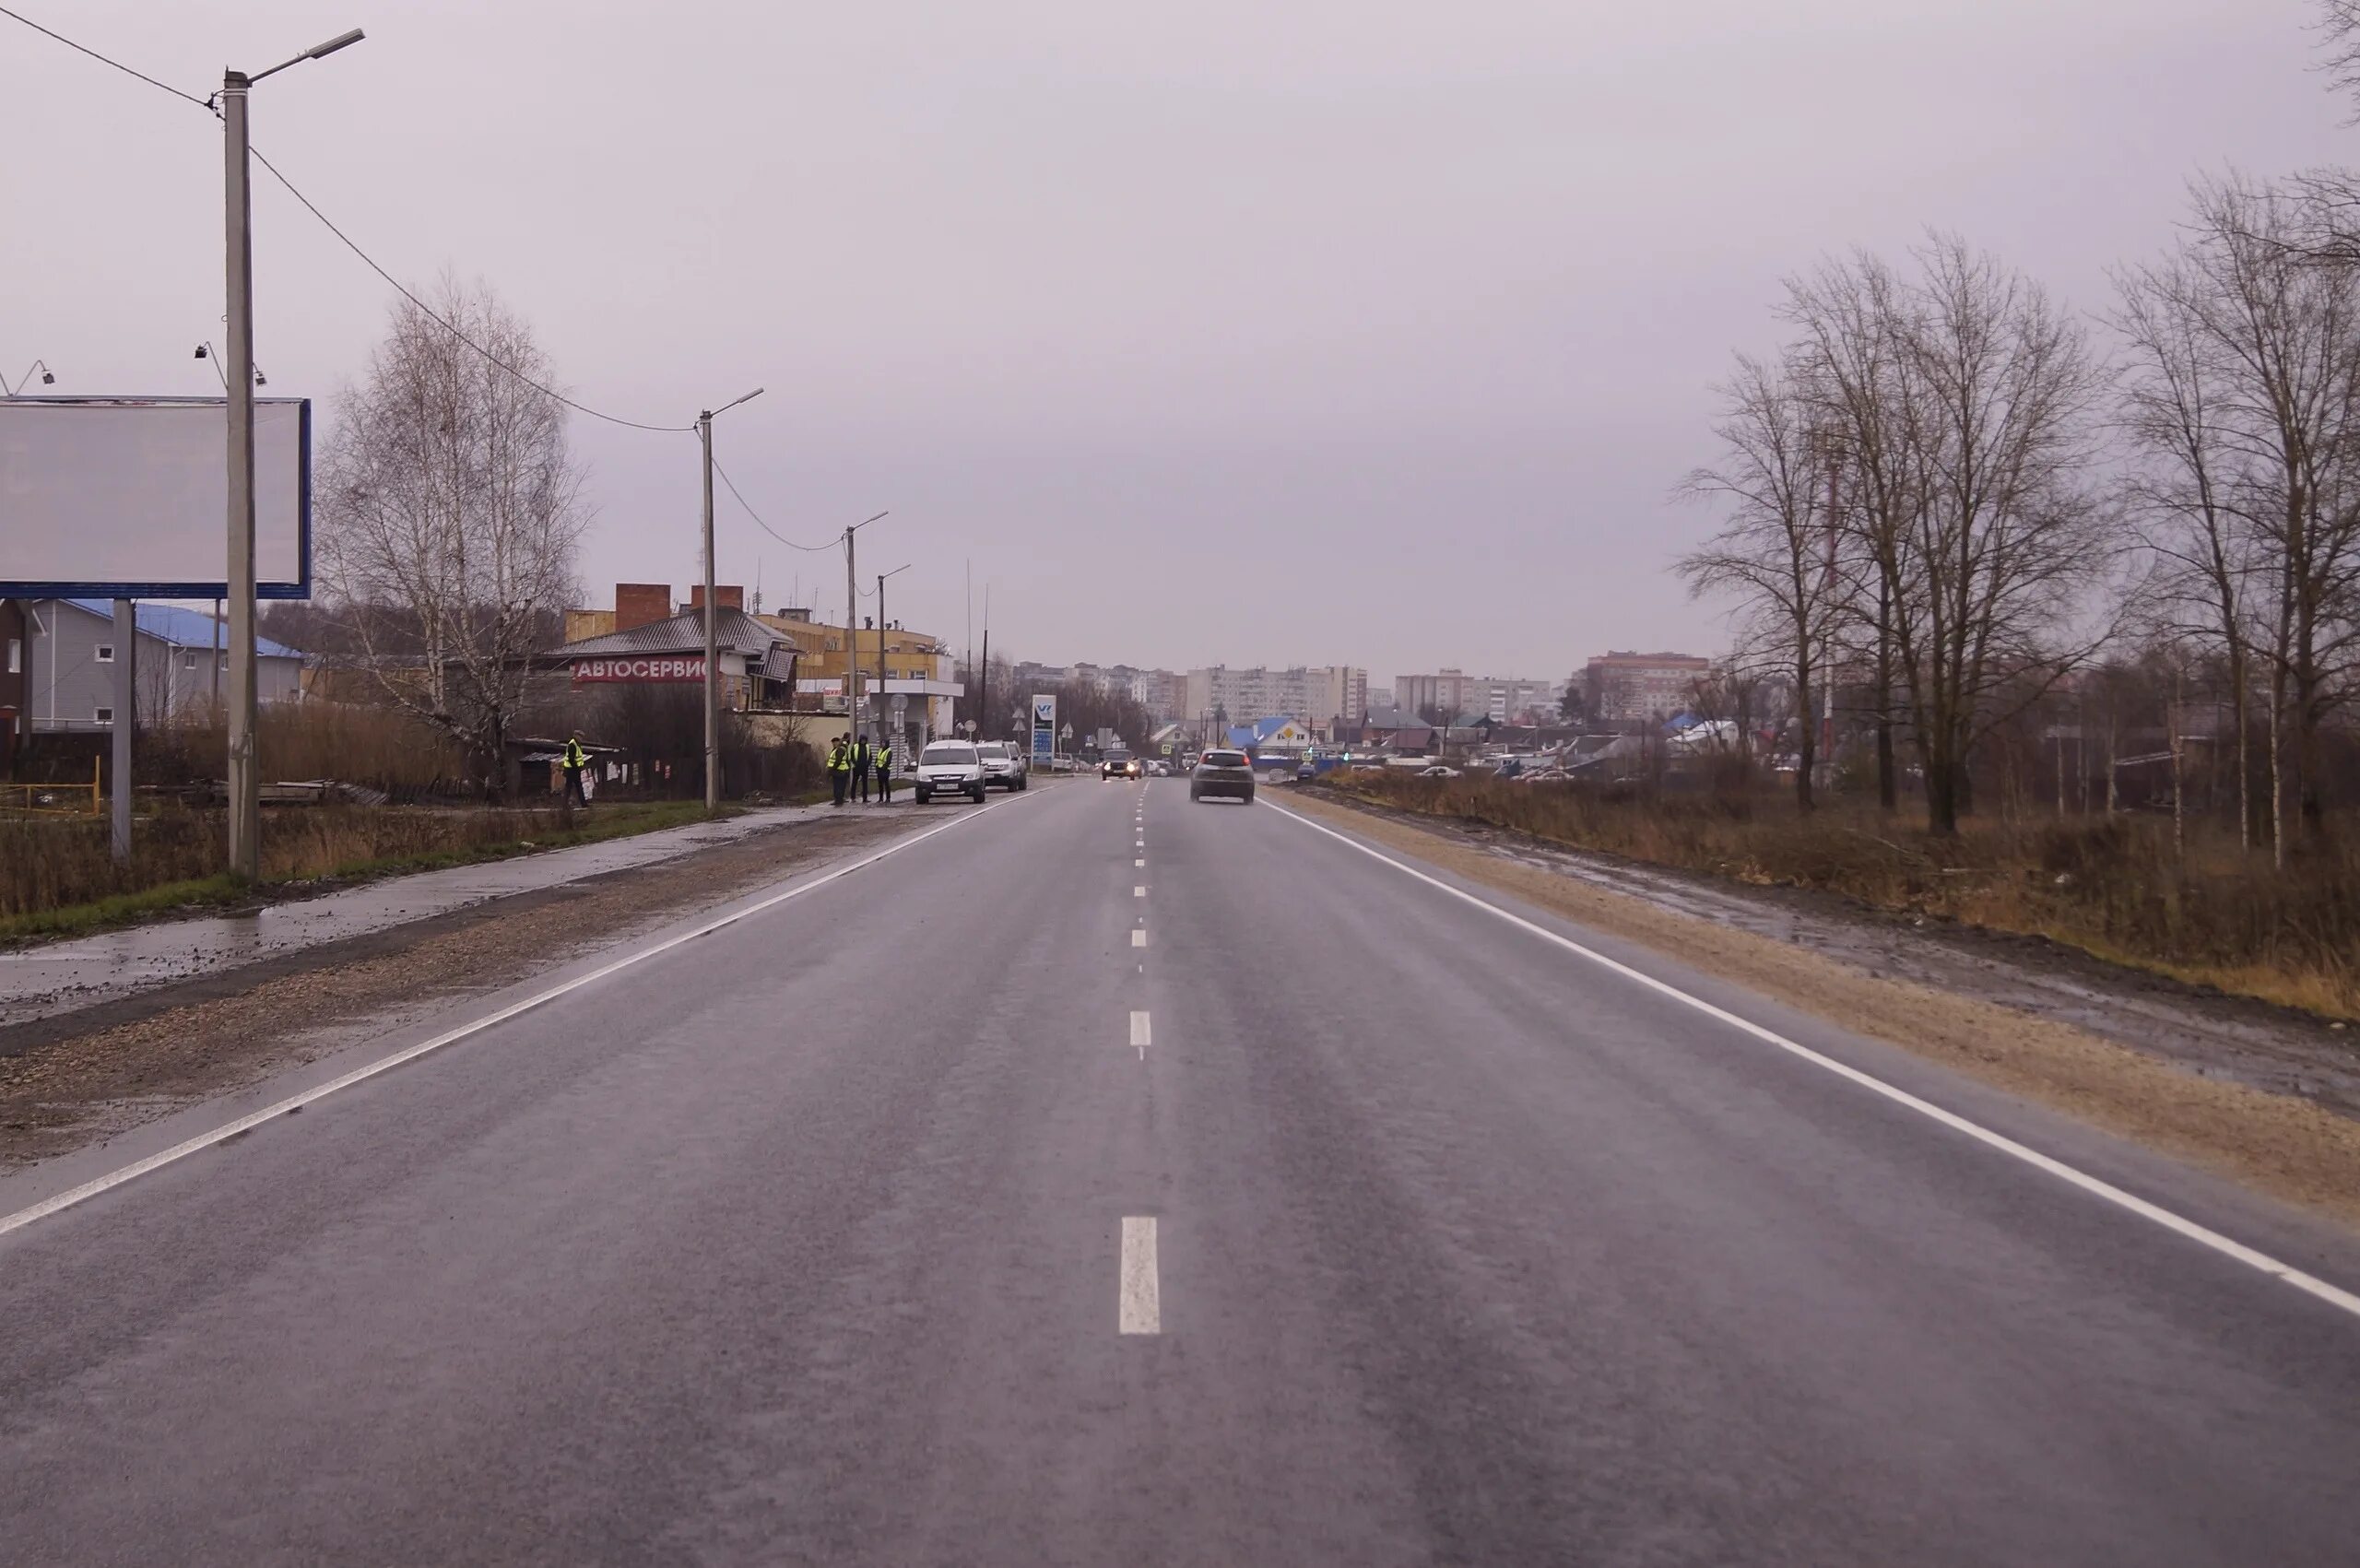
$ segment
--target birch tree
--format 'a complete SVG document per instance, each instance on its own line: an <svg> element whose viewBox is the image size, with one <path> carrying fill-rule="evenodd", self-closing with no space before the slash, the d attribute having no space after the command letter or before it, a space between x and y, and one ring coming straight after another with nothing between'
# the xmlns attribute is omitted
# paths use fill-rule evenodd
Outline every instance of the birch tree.
<svg viewBox="0 0 2360 1568"><path fill-rule="evenodd" d="M591 514L582 500L583 469L568 446L563 406L529 382L549 383L552 371L529 326L484 286L464 287L446 276L432 301L433 315L407 298L397 302L362 383L345 387L315 487L322 584L348 620L363 665L386 700L456 739L490 778L497 778L502 748L522 705L530 665L573 592L574 561Z"/></svg>

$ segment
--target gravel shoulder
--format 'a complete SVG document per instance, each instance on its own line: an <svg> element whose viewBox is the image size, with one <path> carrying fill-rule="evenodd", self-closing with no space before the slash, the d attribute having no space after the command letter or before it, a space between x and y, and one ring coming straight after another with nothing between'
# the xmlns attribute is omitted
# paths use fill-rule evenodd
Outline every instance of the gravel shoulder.
<svg viewBox="0 0 2360 1568"><path fill-rule="evenodd" d="M18 1167L109 1138L167 1114L236 1090L474 996L488 994L666 920L910 831L915 822L899 816L782 825L647 865L483 902L0 1031L0 1170Z"/></svg>
<svg viewBox="0 0 2360 1568"><path fill-rule="evenodd" d="M2316 1018L2115 967L2052 943L1873 914L1823 896L1710 881L1543 844L1522 835L1426 820L1304 790L1289 802L1370 838L1618 937L1638 942L1787 1004L2223 1173L2269 1194L2360 1223L2360 1056L2350 1033Z"/></svg>

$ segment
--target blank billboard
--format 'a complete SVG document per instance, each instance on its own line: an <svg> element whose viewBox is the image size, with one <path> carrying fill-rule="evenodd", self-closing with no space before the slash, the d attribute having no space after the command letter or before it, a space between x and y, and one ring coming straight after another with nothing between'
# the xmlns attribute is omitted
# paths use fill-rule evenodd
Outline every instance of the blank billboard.
<svg viewBox="0 0 2360 1568"><path fill-rule="evenodd" d="M223 597L227 577L227 403L221 399L0 398L0 594L135 598ZM255 400L255 569L259 598L309 598L311 402L297 397Z"/></svg>

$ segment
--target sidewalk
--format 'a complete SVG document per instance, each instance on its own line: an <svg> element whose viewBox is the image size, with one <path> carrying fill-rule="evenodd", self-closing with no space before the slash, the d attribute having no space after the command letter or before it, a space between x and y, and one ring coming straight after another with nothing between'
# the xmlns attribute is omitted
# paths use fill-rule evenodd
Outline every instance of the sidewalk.
<svg viewBox="0 0 2360 1568"><path fill-rule="evenodd" d="M105 1003L160 985L228 970L517 894L533 892L660 861L703 847L727 843L768 829L844 814L825 806L752 808L740 816L466 867L395 876L313 898L271 904L254 912L170 921L0 953L0 1029Z"/></svg>

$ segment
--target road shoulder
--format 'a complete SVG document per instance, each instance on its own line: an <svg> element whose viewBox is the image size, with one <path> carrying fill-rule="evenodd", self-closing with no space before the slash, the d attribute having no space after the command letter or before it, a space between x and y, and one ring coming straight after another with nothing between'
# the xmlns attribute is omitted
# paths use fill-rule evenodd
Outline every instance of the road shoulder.
<svg viewBox="0 0 2360 1568"><path fill-rule="evenodd" d="M2049 1105L2099 1128L2215 1170L2250 1187L2350 1223L2360 1223L2360 1123L2302 1098L2201 1076L2065 1022L1888 975L1718 921L1666 909L1637 896L1479 847L1450 834L1304 794L1289 801L1306 815L1597 931L1645 947L1795 1009L1914 1054L2006 1091Z"/></svg>
<svg viewBox="0 0 2360 1568"><path fill-rule="evenodd" d="M86 1009L0 1029L0 1173L93 1146L183 1109L307 1066L350 1045L557 967L592 949L922 827L916 814L898 812L781 825L657 860L466 905L176 983L165 984Z"/></svg>

